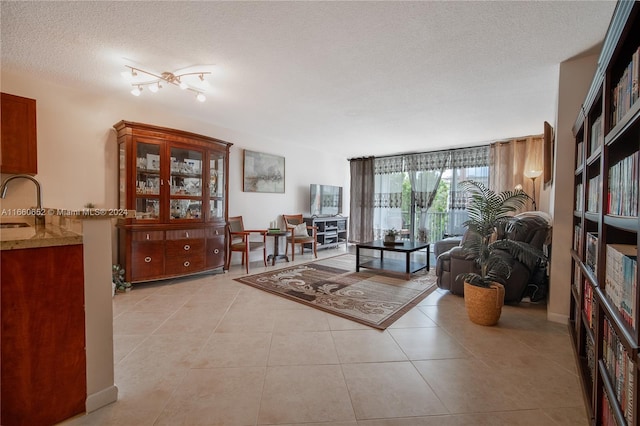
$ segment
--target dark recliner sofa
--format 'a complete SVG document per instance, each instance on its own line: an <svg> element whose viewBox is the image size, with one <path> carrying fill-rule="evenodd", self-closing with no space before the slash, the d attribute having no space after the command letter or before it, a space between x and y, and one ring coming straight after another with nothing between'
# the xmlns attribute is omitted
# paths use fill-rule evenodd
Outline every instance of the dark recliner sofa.
<svg viewBox="0 0 640 426"><path fill-rule="evenodd" d="M461 244L439 255L436 262L437 286L459 296L464 296L464 285L463 280L457 278L459 274L479 271L472 258L466 256ZM525 213L514 217L514 220L523 221L521 226L517 226L509 234L498 236L498 238L507 238L526 242L540 250L547 244L551 228L548 220L542 216ZM542 267L539 263L530 267L520 262L508 253L503 251L503 255L511 267L511 274L505 283L505 303L516 304L521 301L533 276L539 277L544 274L537 273L536 268Z"/></svg>

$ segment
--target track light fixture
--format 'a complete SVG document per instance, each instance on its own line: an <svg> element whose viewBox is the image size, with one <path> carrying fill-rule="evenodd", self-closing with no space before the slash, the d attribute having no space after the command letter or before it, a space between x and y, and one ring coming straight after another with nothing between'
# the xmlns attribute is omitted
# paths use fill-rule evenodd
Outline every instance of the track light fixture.
<svg viewBox="0 0 640 426"><path fill-rule="evenodd" d="M142 69L125 65L131 71L126 71L121 73L124 78L131 80L141 74L151 77L149 81L144 81L130 82L133 87L131 94L135 96L140 95L144 87L148 88L150 92L156 93L160 89L164 87L161 84L162 81L179 87L184 90L189 90L196 93L196 99L201 102L205 102L206 98L204 94L204 90L192 87L185 81L184 77L193 75L197 76L202 84L208 87L208 83L205 79L205 75L211 74L211 72L203 71L191 72L176 74L169 72L164 72L159 75Z"/></svg>

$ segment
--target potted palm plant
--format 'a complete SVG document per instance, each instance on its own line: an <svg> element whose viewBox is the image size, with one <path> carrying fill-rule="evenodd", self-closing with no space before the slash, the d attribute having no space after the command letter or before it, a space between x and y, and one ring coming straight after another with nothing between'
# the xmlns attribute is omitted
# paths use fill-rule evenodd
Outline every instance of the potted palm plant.
<svg viewBox="0 0 640 426"><path fill-rule="evenodd" d="M464 294L466 310L472 322L483 325L494 325L498 322L504 302L504 282L510 275L511 269L504 256L505 252L525 264L532 265L545 256L540 250L522 241L498 238L498 234L504 232L508 233L513 227L520 226L521 221L513 221L513 214L523 207L530 198L525 192L520 189L496 193L478 181L464 181L461 185L469 195L467 210L469 217L465 224L468 230L462 246L467 256L474 259L478 272L461 274L464 284Z"/></svg>

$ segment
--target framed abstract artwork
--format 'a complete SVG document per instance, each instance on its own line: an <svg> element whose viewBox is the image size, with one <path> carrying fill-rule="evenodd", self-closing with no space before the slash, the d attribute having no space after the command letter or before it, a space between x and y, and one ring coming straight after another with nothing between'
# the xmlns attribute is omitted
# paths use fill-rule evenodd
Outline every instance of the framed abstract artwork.
<svg viewBox="0 0 640 426"><path fill-rule="evenodd" d="M285 157L252 151L245 149L243 153L243 192L285 193Z"/></svg>
<svg viewBox="0 0 640 426"><path fill-rule="evenodd" d="M553 127L549 123L545 121L544 124L544 149L543 153L544 157L544 171L543 180L545 187L551 184L553 180L554 147L554 134Z"/></svg>

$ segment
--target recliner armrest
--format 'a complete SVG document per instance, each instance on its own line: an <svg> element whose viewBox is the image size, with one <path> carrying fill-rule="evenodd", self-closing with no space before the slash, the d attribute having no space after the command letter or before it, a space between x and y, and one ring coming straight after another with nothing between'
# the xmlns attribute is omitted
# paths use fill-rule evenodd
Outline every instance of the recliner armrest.
<svg viewBox="0 0 640 426"><path fill-rule="evenodd" d="M451 258L452 259L468 261L473 261L474 259L473 255L466 253L463 247L462 246L458 246L453 248L447 252Z"/></svg>

